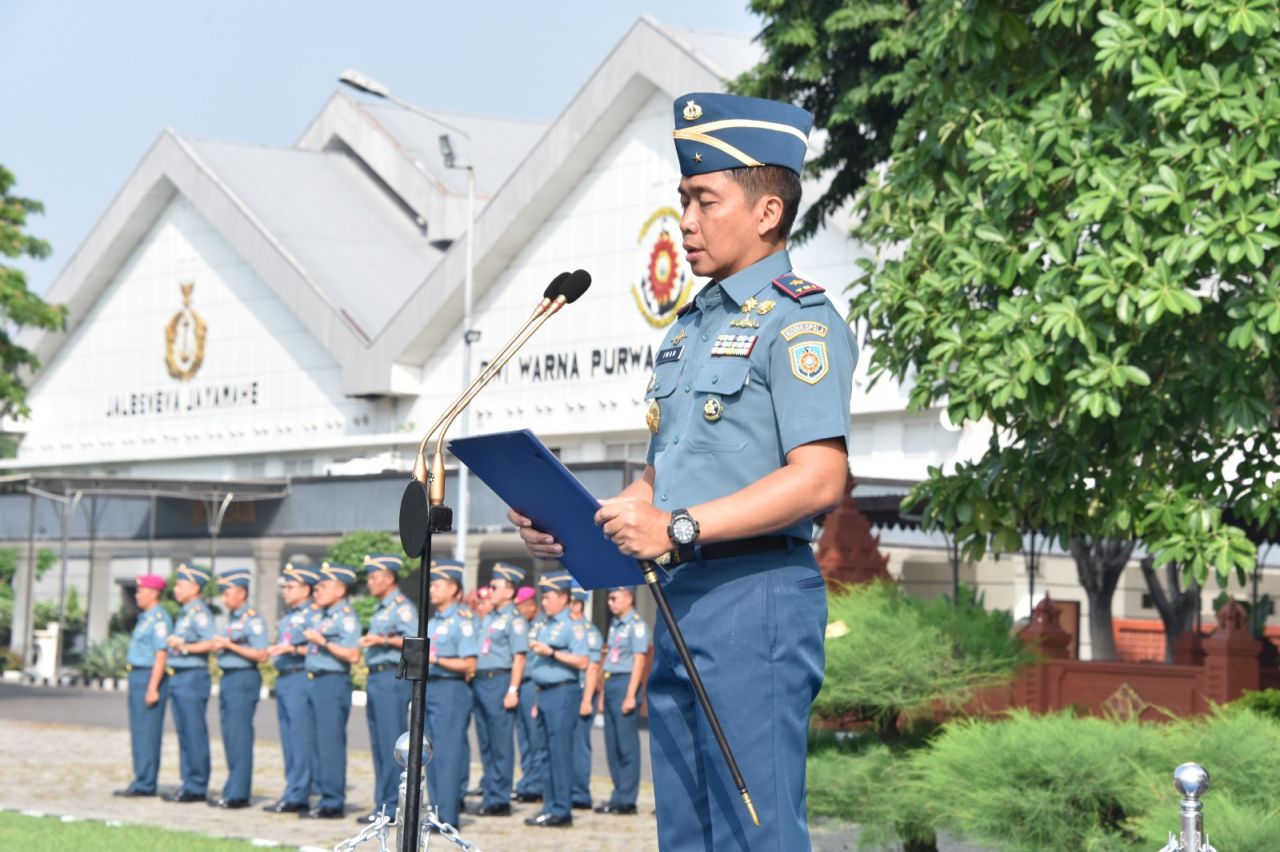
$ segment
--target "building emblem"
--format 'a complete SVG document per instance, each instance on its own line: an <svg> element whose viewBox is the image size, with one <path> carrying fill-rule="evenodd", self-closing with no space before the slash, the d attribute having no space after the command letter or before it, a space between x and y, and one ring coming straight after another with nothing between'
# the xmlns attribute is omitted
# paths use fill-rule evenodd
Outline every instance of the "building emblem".
<svg viewBox="0 0 1280 852"><path fill-rule="evenodd" d="M676 241L679 234L680 213L672 207L663 207L656 211L646 220L637 240L645 270L631 290L639 311L652 326L662 328L673 322L679 309L688 301L692 287L692 277L686 267L683 256Z"/></svg>
<svg viewBox="0 0 1280 852"><path fill-rule="evenodd" d="M191 306L194 282L181 282L183 306L169 321L165 330L166 347L165 360L170 376L181 381L186 381L195 376L203 362L207 323Z"/></svg>

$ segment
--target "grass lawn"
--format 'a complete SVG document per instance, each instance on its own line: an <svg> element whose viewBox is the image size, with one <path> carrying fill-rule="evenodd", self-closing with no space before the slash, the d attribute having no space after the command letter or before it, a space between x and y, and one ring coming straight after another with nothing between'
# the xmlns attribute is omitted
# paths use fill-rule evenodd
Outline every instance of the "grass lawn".
<svg viewBox="0 0 1280 852"><path fill-rule="evenodd" d="M61 852L76 849L100 852L236 852L260 848L246 841L218 838L192 833L133 825L114 826L95 821L78 821L65 823L56 817L32 817L10 812L0 812L0 849L23 850L27 852Z"/></svg>

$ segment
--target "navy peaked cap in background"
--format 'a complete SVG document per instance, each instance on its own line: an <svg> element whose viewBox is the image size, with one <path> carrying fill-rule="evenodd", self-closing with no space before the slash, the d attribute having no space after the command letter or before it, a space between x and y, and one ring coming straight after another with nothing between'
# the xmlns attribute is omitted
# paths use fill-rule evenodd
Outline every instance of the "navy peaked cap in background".
<svg viewBox="0 0 1280 852"><path fill-rule="evenodd" d="M674 105L675 127L673 135L682 175L688 176L744 167L771 165L785 167L799 174L803 167L809 133L813 125L813 115L806 110L788 103L720 93L691 93L676 99Z"/></svg>

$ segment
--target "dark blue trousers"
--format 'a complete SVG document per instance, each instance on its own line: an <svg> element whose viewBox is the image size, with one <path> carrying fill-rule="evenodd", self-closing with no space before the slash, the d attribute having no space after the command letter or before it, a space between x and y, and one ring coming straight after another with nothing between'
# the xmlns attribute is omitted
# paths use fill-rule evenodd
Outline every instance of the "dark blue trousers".
<svg viewBox="0 0 1280 852"><path fill-rule="evenodd" d="M543 773L543 805L541 813L561 817L571 817L571 802L573 782L573 756L575 727L579 717L577 711L581 696L581 690L575 681L569 685L540 690L537 695L538 723L547 744L547 757Z"/></svg>
<svg viewBox="0 0 1280 852"><path fill-rule="evenodd" d="M621 708L631 677L630 673L615 673L605 681L604 700L605 727L604 734L606 753L610 773L614 788L608 802L617 805L635 805L640 781L639 707L628 714L623 715Z"/></svg>
<svg viewBox="0 0 1280 852"><path fill-rule="evenodd" d="M169 680L163 677L159 686L160 699L154 707L148 707L144 699L151 675L151 667L136 667L128 673L128 704L134 777L128 788L134 792L154 793L159 769L165 705L169 697Z"/></svg>
<svg viewBox="0 0 1280 852"><path fill-rule="evenodd" d="M589 786L590 782L592 755L591 732L595 717L594 710L588 717L578 716L575 724L573 752L573 782L571 799L574 804L593 804ZM575 712L580 707L583 690L570 688L575 694Z"/></svg>
<svg viewBox="0 0 1280 852"><path fill-rule="evenodd" d="M286 787L283 798L286 802L308 804L317 762L317 747L314 724L308 703L307 690L308 681L305 671L297 670L278 677L275 688L277 715L284 761Z"/></svg>
<svg viewBox="0 0 1280 852"><path fill-rule="evenodd" d="M181 786L183 790L202 796L206 795L210 773L210 756L206 712L211 689L211 680L208 669L204 666L175 669L175 673L170 679L170 694L174 721L179 741Z"/></svg>
<svg viewBox="0 0 1280 852"><path fill-rule="evenodd" d="M500 676L475 678L472 683L474 699L473 706L476 725L477 739L480 745L483 768L483 806L509 804L514 764L514 751L513 730L519 709L508 710L502 705L510 682L509 673L504 672Z"/></svg>
<svg viewBox="0 0 1280 852"><path fill-rule="evenodd" d="M539 795L543 793L543 776L547 759L545 738L538 722L531 715L531 709L536 703L536 688L531 681L524 681L520 687L516 726L520 750L521 777L515 786L515 790L518 794Z"/></svg>
<svg viewBox="0 0 1280 852"><path fill-rule="evenodd" d="M308 673L307 697L317 742L317 779L320 792L319 807L341 810L345 805L347 741L346 732L351 705L352 688L347 673L317 673L313 680Z"/></svg>
<svg viewBox="0 0 1280 852"><path fill-rule="evenodd" d="M367 696L366 713L369 729L375 776L374 810L378 811L385 805L387 815L394 815L397 809L400 768L394 758L394 747L399 736L408 730L407 711L411 695L410 681L396 678L395 670L391 667L368 676L366 688Z"/></svg>
<svg viewBox="0 0 1280 852"><path fill-rule="evenodd" d="M809 547L786 554L776 553L690 564L677 572L665 590L762 821L759 828L752 825L663 622L657 623L655 660L648 686L649 725L660 850L664 852L764 852L806 852L810 849L805 800L805 764L810 704L822 684L827 595Z"/></svg>
<svg viewBox="0 0 1280 852"><path fill-rule="evenodd" d="M432 679L427 683L426 718L426 731L432 742L434 755L428 766L428 787L431 804L438 806L440 820L457 828L462 798L461 784L464 778L463 747L467 731L466 727L472 698L470 688L464 680L458 679Z"/></svg>
<svg viewBox="0 0 1280 852"><path fill-rule="evenodd" d="M250 798L253 765L254 715L260 697L261 677L256 667L224 670L220 680L219 701L220 723L228 772L227 779L221 795L228 800L246 800Z"/></svg>

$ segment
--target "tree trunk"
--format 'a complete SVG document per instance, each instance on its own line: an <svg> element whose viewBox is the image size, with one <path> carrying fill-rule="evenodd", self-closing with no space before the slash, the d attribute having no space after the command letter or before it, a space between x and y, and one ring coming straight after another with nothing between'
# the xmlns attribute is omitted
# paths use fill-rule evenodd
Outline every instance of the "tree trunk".
<svg viewBox="0 0 1280 852"><path fill-rule="evenodd" d="M1074 536L1070 542L1070 551L1076 563L1079 582L1084 589L1090 606L1089 623L1092 660L1115 660L1117 656L1111 609L1112 601L1119 580L1136 544L1133 540L1124 542L1088 536Z"/></svg>
<svg viewBox="0 0 1280 852"><path fill-rule="evenodd" d="M1162 587L1151 557L1147 555L1140 564L1152 601L1160 616L1165 630L1166 646L1166 663L1175 662L1175 641L1185 632L1194 628L1196 616L1200 607L1200 586L1193 580L1187 589L1182 589L1180 571L1177 563L1166 563L1167 590Z"/></svg>

